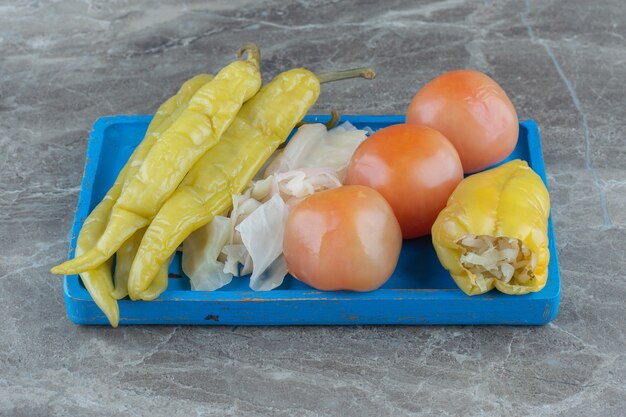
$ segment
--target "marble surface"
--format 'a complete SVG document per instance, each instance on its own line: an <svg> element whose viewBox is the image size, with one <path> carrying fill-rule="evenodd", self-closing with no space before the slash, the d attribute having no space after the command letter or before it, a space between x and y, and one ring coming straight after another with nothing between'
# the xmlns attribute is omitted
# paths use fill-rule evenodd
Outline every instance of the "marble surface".
<svg viewBox="0 0 626 417"><path fill-rule="evenodd" d="M166 1L156 4L122 1L0 1L0 282L0 416L115 415L392 416L626 416L626 287L624 242L626 238L626 8L622 0L471 1L467 0L425 1L303 1L291 4L278 1ZM243 42L256 41L262 46L266 78L295 65L321 71L367 64L375 67L380 75L375 82L353 81L325 88L314 111L326 112L332 107L346 114L402 114L412 94L426 81L446 70L468 67L486 71L503 85L523 118L534 118L541 127L562 271L563 289L560 313L554 322L543 327L300 327L284 328L204 327L82 327L71 324L66 315L60 278L49 274L49 267L65 259L68 233L78 193L88 133L94 120L102 115L149 113L185 79L204 70L216 71Z"/></svg>

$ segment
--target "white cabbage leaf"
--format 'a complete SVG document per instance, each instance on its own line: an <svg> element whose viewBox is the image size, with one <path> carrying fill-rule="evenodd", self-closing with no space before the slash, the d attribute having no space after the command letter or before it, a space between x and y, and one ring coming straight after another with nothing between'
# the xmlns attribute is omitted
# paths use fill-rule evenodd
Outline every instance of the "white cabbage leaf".
<svg viewBox="0 0 626 417"><path fill-rule="evenodd" d="M194 231L185 241L183 245L182 264L182 268L185 274L190 278L192 290L212 291L230 283L234 274L224 272L224 263L218 259L230 233L230 219L222 216L216 216L212 222Z"/></svg>
<svg viewBox="0 0 626 417"><path fill-rule="evenodd" d="M304 168L326 168L334 172L341 182L345 179L346 169L354 152L359 145L367 136L367 130L357 130L350 122L346 122L329 131L328 132L323 124L306 124L300 127L288 143L283 151L278 154L265 170L264 176L267 177L273 174L286 172Z"/></svg>
<svg viewBox="0 0 626 417"><path fill-rule="evenodd" d="M288 211L287 207L280 195L276 194L252 213L235 228L240 233L241 239L252 259L252 274L250 278L250 288L254 290L263 290L260 288L272 289L281 284L285 275L278 277L272 282L264 282L262 287L259 278L282 253L283 234Z"/></svg>

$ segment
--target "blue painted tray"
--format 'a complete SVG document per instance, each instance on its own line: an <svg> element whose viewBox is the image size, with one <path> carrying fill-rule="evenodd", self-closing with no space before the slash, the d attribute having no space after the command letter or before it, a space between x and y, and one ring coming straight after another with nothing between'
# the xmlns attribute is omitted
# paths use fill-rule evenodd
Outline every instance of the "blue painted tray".
<svg viewBox="0 0 626 417"><path fill-rule="evenodd" d="M550 321L557 315L560 293L560 278L553 226L550 218L549 228L550 250L549 279L544 289L537 293L520 296L510 296L494 291L478 296L469 297L457 288L451 276L440 266L429 237L405 241L395 273L381 289L367 293L317 291L288 276L283 285L271 292L254 292L249 289L247 277L235 278L231 284L214 292L191 291L188 280L181 271L179 253L170 266L169 289L153 302L120 300L120 324L288 325L409 324L490 324L541 325ZM142 138L150 120L151 116L116 116L100 118L94 125L87 151L85 170L71 235L70 254L72 258L78 233L86 216L105 194L135 147ZM65 298L69 319L78 324L109 324L91 298L77 275L65 276L64 287ZM518 145L509 159L523 158L546 181L538 128L532 120L521 123ZM359 128L368 126L375 130L404 121L404 116L343 116L342 121L349 121ZM305 120L326 122L329 116L308 116Z"/></svg>

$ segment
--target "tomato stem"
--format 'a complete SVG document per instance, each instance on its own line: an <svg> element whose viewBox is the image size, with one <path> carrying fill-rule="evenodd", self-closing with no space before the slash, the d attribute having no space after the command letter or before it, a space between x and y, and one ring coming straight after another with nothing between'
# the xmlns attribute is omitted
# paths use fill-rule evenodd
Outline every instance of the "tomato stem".
<svg viewBox="0 0 626 417"><path fill-rule="evenodd" d="M335 109L331 109L331 119L329 119L329 121L325 123L327 130L329 130L335 127L338 123L340 119L340 115L339 114Z"/></svg>
<svg viewBox="0 0 626 417"><path fill-rule="evenodd" d="M329 130L335 127L338 123L340 119L340 115L339 114L335 109L331 109L330 113L331 117L324 125L326 126L327 130ZM312 124L317 122L311 122L302 120L295 125L295 128L298 128L306 124Z"/></svg>

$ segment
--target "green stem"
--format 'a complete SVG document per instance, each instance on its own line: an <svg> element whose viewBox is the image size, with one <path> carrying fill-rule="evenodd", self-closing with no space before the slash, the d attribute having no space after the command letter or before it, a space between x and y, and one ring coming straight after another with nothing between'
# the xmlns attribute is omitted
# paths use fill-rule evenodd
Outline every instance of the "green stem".
<svg viewBox="0 0 626 417"><path fill-rule="evenodd" d="M236 57L240 58L246 51L248 55L247 60L254 62L258 67L260 64L260 51L257 45L253 43L247 43L239 49L237 53L236 52Z"/></svg>
<svg viewBox="0 0 626 417"><path fill-rule="evenodd" d="M372 68L366 67L352 69L339 71L317 74L316 75L320 83L324 83L352 78L356 78L361 77L367 79L372 79L376 76L376 72Z"/></svg>
<svg viewBox="0 0 626 417"><path fill-rule="evenodd" d="M334 109L331 109L331 118L325 123L323 124L326 126L327 130L329 130L333 128L337 125L340 120L340 116L338 112ZM317 122L299 121L295 126L295 128L298 128L306 124L312 124ZM284 147L284 142L280 147Z"/></svg>
<svg viewBox="0 0 626 417"><path fill-rule="evenodd" d="M329 130L335 127L338 123L340 119L340 115L339 114L335 109L331 109L331 119L329 119L329 121L325 123L327 130Z"/></svg>

